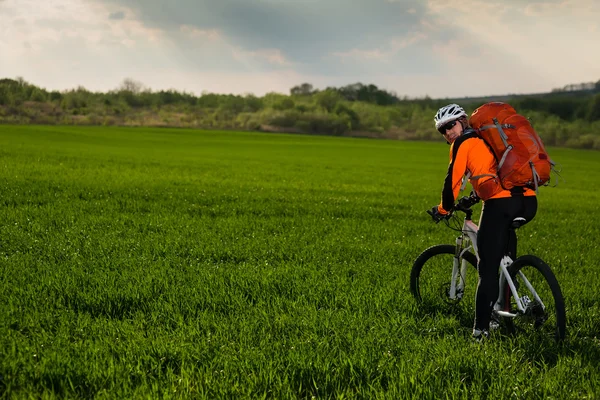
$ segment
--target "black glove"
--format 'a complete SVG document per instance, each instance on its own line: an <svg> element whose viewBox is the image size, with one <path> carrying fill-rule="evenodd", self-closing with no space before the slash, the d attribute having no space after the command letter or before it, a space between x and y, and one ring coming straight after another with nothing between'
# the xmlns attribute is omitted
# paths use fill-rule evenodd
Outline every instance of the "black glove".
<svg viewBox="0 0 600 400"><path fill-rule="evenodd" d="M439 213L439 210L437 205L435 206L434 206L429 210L427 210L427 212L433 219L433 220L437 223L443 219L448 218L449 214L444 215L444 214Z"/></svg>

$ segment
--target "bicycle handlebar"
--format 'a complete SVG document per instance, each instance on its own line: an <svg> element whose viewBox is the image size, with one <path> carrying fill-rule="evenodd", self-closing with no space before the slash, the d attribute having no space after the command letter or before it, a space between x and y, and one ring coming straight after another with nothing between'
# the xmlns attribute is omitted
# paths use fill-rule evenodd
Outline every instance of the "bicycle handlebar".
<svg viewBox="0 0 600 400"><path fill-rule="evenodd" d="M481 200L476 194L475 195L472 191L470 196L465 196L459 199L456 204L451 211L447 214L439 214L437 211L437 206L435 206L427 212L433 219L437 224L442 220L449 220L453 215L455 211L461 211L465 213L467 219L471 219L473 212L470 208Z"/></svg>
<svg viewBox="0 0 600 400"><path fill-rule="evenodd" d="M480 198L474 194L469 195L471 196L465 196L459 199L457 203L454 207L454 210L458 210L466 213L471 212L471 207L476 204L480 201Z"/></svg>
<svg viewBox="0 0 600 400"><path fill-rule="evenodd" d="M439 214L434 211L435 207L431 210L427 210L427 213L433 218L436 223L438 223L442 220L446 220L450 219L453 215L455 211L461 211L465 213L467 219L471 219L473 212L470 208L481 200L479 197L472 193L470 196L465 196L459 199L457 203L449 213L443 215Z"/></svg>

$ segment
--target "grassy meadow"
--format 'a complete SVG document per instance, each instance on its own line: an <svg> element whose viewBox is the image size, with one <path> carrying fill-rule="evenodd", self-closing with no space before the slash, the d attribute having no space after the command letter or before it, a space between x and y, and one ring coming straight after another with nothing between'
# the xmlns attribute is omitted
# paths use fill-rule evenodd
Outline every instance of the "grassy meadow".
<svg viewBox="0 0 600 400"><path fill-rule="evenodd" d="M472 304L464 304L453 315L427 314L417 308L409 290L410 267L420 252L433 244L454 242L455 232L432 222L424 211L437 203L448 161L448 146L441 142L407 142L314 136L174 129L83 127L0 126L0 398L228 398L469 399L600 398L600 280L598 273L600 226L600 152L550 147L550 155L563 166L564 183L540 191L538 216L519 232L521 253L534 253L549 262L561 284L567 307L567 339L562 345L532 337L496 335L484 346L471 342Z"/></svg>

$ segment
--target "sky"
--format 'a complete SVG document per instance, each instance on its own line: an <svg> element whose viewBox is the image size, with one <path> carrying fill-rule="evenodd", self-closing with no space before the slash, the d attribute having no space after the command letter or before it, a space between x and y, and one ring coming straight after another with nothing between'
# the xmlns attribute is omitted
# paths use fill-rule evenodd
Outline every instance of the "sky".
<svg viewBox="0 0 600 400"><path fill-rule="evenodd" d="M82 86L89 90L103 92L118 88L127 77L152 90L173 89L199 95L206 92L263 95L269 92L289 93L290 87L309 82L314 88L339 87L355 83L372 84L399 96L439 98L545 92L574 83L600 81L600 0L220 0L0 0L0 78L21 78L48 90L65 90Z"/></svg>

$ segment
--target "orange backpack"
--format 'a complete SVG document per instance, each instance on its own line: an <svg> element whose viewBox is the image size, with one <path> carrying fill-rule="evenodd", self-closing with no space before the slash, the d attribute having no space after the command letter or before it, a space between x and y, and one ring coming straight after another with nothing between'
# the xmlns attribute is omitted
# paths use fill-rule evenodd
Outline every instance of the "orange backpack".
<svg viewBox="0 0 600 400"><path fill-rule="evenodd" d="M470 117L469 124L486 143L493 153L498 163L498 177L503 188L509 190L515 187L527 187L537 190L539 186L548 184L551 172L555 164L549 157L539 136L535 131L527 118L517 113L513 107L505 103L499 102L491 102L483 105L475 110Z"/></svg>

